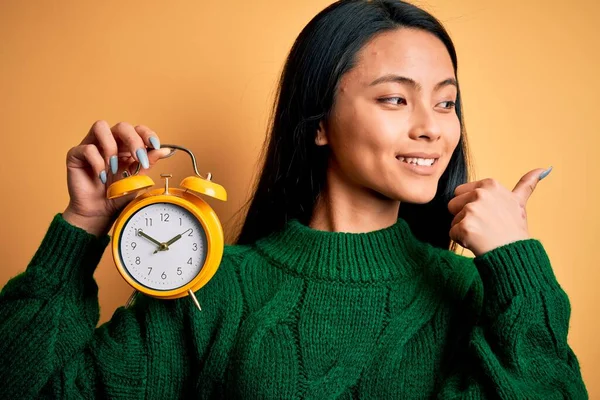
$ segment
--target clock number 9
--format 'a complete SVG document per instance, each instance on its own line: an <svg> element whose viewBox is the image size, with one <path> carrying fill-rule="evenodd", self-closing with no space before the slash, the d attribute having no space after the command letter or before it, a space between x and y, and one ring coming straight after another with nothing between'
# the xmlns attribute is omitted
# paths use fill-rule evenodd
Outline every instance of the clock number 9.
<svg viewBox="0 0 600 400"><path fill-rule="evenodd" d="M136 242L132 242L131 245L132 249L135 249L137 246Z"/></svg>

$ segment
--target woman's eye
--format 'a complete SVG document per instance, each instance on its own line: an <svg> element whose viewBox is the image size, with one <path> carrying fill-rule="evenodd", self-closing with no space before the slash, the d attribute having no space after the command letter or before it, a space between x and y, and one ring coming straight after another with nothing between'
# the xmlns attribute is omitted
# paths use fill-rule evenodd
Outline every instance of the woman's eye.
<svg viewBox="0 0 600 400"><path fill-rule="evenodd" d="M442 108L447 109L449 110L454 108L456 105L457 104L453 101L445 101L438 104L442 105Z"/></svg>
<svg viewBox="0 0 600 400"><path fill-rule="evenodd" d="M406 104L406 100L404 98L400 97L391 97L387 98L379 99L380 102L390 104L398 105L402 104Z"/></svg>

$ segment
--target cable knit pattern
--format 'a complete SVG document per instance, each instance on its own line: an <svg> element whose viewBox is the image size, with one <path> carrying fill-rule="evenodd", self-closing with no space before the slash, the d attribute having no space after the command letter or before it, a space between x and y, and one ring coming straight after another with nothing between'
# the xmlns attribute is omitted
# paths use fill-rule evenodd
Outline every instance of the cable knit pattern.
<svg viewBox="0 0 600 400"><path fill-rule="evenodd" d="M569 298L557 282L542 243L532 238L500 247L473 259L417 241L404 219L385 229L367 233L335 233L314 230L293 219L285 228L249 246L226 246L222 264L212 280L196 293L204 311L199 312L189 298L164 301L139 295L133 307L117 309L110 321L96 328L99 316L98 295L93 273L110 238L96 238L56 217L25 272L11 279L0 293L0 399L65 398L168 399L198 398L203 399L428 399L588 399L577 359L567 342L570 308Z"/></svg>

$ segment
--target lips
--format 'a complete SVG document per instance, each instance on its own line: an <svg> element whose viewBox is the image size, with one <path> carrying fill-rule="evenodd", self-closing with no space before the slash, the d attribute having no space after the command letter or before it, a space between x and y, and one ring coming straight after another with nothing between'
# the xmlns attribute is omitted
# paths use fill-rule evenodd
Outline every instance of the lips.
<svg viewBox="0 0 600 400"><path fill-rule="evenodd" d="M409 171L418 175L426 176L430 176L436 174L437 168L438 158L435 158L432 165L421 165L405 162L407 161L400 161L404 158L401 156L396 157L402 166L402 167ZM407 157L410 158L419 158L417 157Z"/></svg>
<svg viewBox="0 0 600 400"><path fill-rule="evenodd" d="M402 157L398 157L400 158L396 158L401 162L413 165L430 167L436 164L438 160L439 159L433 159L433 161L431 161L431 164L422 164L414 163L407 161L408 160ZM412 160L415 158L408 158Z"/></svg>
<svg viewBox="0 0 600 400"><path fill-rule="evenodd" d="M395 155L398 160L400 157L409 158L417 158L432 159L436 159L440 158L440 154L438 153L415 152L414 152L410 153L400 154Z"/></svg>

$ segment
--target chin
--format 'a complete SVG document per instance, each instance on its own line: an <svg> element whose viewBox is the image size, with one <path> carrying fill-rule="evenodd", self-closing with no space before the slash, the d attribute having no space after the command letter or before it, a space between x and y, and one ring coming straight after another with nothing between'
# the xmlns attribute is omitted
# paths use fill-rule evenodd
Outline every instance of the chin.
<svg viewBox="0 0 600 400"><path fill-rule="evenodd" d="M415 204L426 204L430 202L434 199L437 192L437 185L431 188L424 187L420 189L415 187L411 188L405 187L396 189L387 196L385 196L397 201Z"/></svg>
<svg viewBox="0 0 600 400"><path fill-rule="evenodd" d="M422 196L424 195L419 196L417 195L405 196L399 201L415 204L426 204L430 202L434 199L435 195L435 193L431 194L433 195L427 196Z"/></svg>

